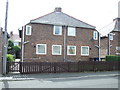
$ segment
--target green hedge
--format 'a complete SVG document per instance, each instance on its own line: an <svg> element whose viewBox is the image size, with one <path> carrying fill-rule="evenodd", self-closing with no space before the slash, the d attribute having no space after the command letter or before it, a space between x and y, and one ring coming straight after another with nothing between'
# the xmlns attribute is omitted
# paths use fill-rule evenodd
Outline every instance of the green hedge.
<svg viewBox="0 0 120 90"><path fill-rule="evenodd" d="M15 61L15 59L13 55L9 54L7 54L7 61Z"/></svg>
<svg viewBox="0 0 120 90"><path fill-rule="evenodd" d="M120 56L106 56L106 61L120 61Z"/></svg>

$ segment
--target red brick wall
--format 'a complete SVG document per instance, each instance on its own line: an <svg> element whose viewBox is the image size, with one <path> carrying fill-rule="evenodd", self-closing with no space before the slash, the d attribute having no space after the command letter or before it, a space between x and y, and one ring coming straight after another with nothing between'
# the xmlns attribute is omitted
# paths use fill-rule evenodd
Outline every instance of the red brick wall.
<svg viewBox="0 0 120 90"><path fill-rule="evenodd" d="M29 43L25 45L25 54L24 56L25 60L42 61L63 61L64 53L64 31L65 27L61 27L63 28L62 33L62 35L53 35L53 25L36 24L30 24L32 27L32 34L30 36L26 36L25 34L25 41L30 41ZM74 45L76 46L76 51L77 49L76 55L74 56L67 55L67 46L66 47L66 59L77 61L79 60L83 61L81 60L89 60L89 58L93 57L97 57L98 55L98 48L97 48L94 46L98 44L98 42L93 40L92 38L93 36L93 31L95 30L90 29L76 28L76 32L77 32L75 37L73 36L68 36L66 35L67 40L66 41L66 45ZM47 46L47 54L45 55L37 55L36 52L36 44L46 44ZM52 55L52 45L57 45L55 44L60 45L62 45L62 55ZM81 46L89 46L90 48L90 55L88 56L81 56Z"/></svg>
<svg viewBox="0 0 120 90"><path fill-rule="evenodd" d="M114 32L116 31L110 33L114 33L116 35L113 36L113 40L110 40L110 45L112 45L110 49L110 55L117 55L115 54L119 51L116 50L116 46L119 46L120 48L120 43L119 45L120 41L120 32ZM107 54L108 55L108 37L104 38L102 38L101 41L101 56L103 57L104 56L104 58ZM105 52L106 50L107 52L107 53ZM103 54L104 54L105 55L103 55Z"/></svg>
<svg viewBox="0 0 120 90"><path fill-rule="evenodd" d="M116 55L117 52L116 47L117 46L119 46L120 48L120 45L118 45L118 42L120 42L119 38L120 32L111 32L115 34L113 37L113 41L112 39L111 42L110 42L112 46L110 52L111 50L111 55Z"/></svg>

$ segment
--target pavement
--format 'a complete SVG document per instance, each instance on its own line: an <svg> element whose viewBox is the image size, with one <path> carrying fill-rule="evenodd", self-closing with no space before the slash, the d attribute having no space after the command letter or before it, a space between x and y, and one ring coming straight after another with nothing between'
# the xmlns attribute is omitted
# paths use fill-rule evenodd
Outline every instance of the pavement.
<svg viewBox="0 0 120 90"><path fill-rule="evenodd" d="M108 71L106 72L86 72L72 73L47 73L33 74L22 74L16 73L12 74L14 73L9 74L2 76L4 75L0 75L0 81L14 81L29 80L38 80L45 79L43 80L48 79L46 80L55 79L60 79L60 80L64 79L68 79L73 78L71 79L76 79L80 78L80 79L84 78L88 78L101 77L108 77L108 76L112 77L116 76L120 76L120 73L117 71Z"/></svg>

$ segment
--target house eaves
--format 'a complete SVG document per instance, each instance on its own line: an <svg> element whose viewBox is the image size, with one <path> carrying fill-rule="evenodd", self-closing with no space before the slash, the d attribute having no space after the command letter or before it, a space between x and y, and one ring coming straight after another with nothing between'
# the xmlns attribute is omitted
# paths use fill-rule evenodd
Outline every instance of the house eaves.
<svg viewBox="0 0 120 90"><path fill-rule="evenodd" d="M73 17L66 14L60 11L55 11L53 12L38 18L30 21L30 23L35 23L46 24L59 25L64 26L79 27L86 28L95 29L95 26L90 25Z"/></svg>

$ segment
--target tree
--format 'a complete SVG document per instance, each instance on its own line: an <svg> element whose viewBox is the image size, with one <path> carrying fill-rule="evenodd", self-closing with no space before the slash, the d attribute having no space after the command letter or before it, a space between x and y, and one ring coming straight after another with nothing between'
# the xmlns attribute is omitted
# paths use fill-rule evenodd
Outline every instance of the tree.
<svg viewBox="0 0 120 90"><path fill-rule="evenodd" d="M14 51L15 56L17 59L20 58L20 47L18 46L13 46L12 48Z"/></svg>
<svg viewBox="0 0 120 90"><path fill-rule="evenodd" d="M14 46L13 41L9 40L8 43L8 54L14 55L16 59L17 57L17 59L20 58L20 47L18 46Z"/></svg>

